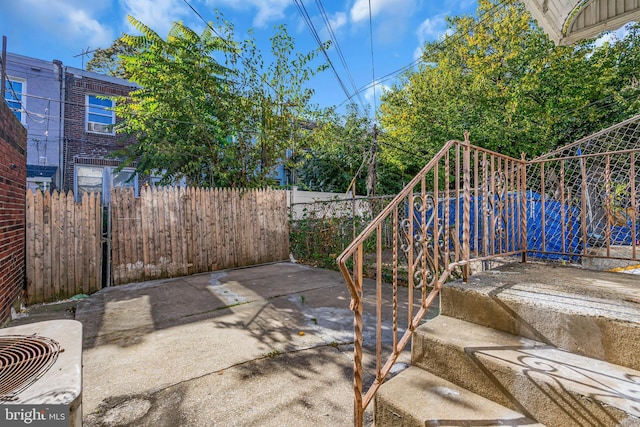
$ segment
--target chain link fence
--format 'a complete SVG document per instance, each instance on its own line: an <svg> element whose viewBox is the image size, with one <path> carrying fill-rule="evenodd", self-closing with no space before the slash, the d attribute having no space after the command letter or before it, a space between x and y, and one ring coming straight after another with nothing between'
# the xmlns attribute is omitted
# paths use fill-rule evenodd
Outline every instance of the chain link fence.
<svg viewBox="0 0 640 427"><path fill-rule="evenodd" d="M640 200L640 115L589 136L531 161L527 171L528 206L527 211L529 225L527 231L528 248L534 256L578 260L578 256L588 258L638 259L640 255L638 248L640 236L639 214Z"/></svg>

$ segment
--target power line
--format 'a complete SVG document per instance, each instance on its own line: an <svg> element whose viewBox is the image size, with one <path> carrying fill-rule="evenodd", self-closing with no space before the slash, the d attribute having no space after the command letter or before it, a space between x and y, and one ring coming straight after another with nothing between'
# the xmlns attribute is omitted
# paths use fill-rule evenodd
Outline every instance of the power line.
<svg viewBox="0 0 640 427"><path fill-rule="evenodd" d="M347 89L344 83L339 75L324 46L320 38L309 14L302 0L293 0L295 5L297 6L299 12L317 44L324 55L338 82L341 88L349 100L353 103L352 96Z"/></svg>
<svg viewBox="0 0 640 427"><path fill-rule="evenodd" d="M33 121L40 124L44 123L44 119L40 120L33 117L32 113L27 110L26 107L22 101L22 96L24 95L21 91L19 96L13 86L13 81L9 79L4 80L8 86L9 91L13 98L8 101L19 103L20 107L18 111L23 112ZM6 94L5 96L5 103L6 101Z"/></svg>
<svg viewBox="0 0 640 427"><path fill-rule="evenodd" d="M595 111L605 111L607 108L615 103L615 94L610 94L599 99L591 101L588 104L565 110L559 114L571 115L583 109L595 106L597 106ZM64 104L69 107L74 107L87 108L85 103L69 101L29 94L26 93L22 95L26 98L32 98L46 101L52 103ZM195 126L208 126L204 123L187 121L160 117L155 120L178 124L185 124ZM40 120L49 118L56 119L60 118L56 115L38 113L34 111L25 109L26 114L36 115ZM73 123L84 123L86 119L75 119L64 117L62 121ZM139 117L149 115L149 113L140 112L136 114Z"/></svg>
<svg viewBox="0 0 640 427"><path fill-rule="evenodd" d="M407 64L381 77L377 81L373 81L362 86L357 90L357 94L363 92L377 85L393 79L397 75L411 69L422 62L422 58L418 58ZM489 18L493 16L499 7L506 6L506 3L511 0L501 0L500 2L495 4L488 10L479 16L478 22L474 25L473 30L476 29ZM442 39L436 45L436 47L441 48L447 43L455 42L462 38L464 34L457 32ZM348 100L344 100L339 106L343 105Z"/></svg>
<svg viewBox="0 0 640 427"><path fill-rule="evenodd" d="M364 108L364 102L362 98L360 93L357 91L357 87L354 80L351 72L348 66L342 50L335 34L325 9L323 5L321 0L316 0L316 4L324 21L331 39L335 47L339 58L346 72L354 92L357 96L363 108Z"/></svg>
<svg viewBox="0 0 640 427"><path fill-rule="evenodd" d="M374 49L373 32L372 17L371 0L368 1L369 15L369 20L370 42L371 59L372 77L373 90L374 104L374 115L376 108L376 88L374 58Z"/></svg>
<svg viewBox="0 0 640 427"><path fill-rule="evenodd" d="M227 45L227 46L235 56L241 60L243 64L246 68L251 70L257 74L261 82L265 84L270 88L277 94L277 91L266 79L264 75L262 74L254 67L244 57L240 56L237 52L237 48L234 46L224 37L207 21L204 18L195 8L195 7L190 4L188 0L183 0L184 2L195 14L213 33L217 35L222 42Z"/></svg>

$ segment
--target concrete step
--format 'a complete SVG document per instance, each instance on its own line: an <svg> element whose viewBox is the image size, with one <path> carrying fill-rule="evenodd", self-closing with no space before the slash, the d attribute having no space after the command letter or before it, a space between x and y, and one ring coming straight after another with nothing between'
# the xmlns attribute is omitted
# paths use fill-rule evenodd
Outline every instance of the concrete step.
<svg viewBox="0 0 640 427"><path fill-rule="evenodd" d="M416 329L412 344L412 366L425 370L472 392L519 412L548 426L640 426L640 371L565 351L539 342L498 331L472 323L441 315Z"/></svg>
<svg viewBox="0 0 640 427"><path fill-rule="evenodd" d="M471 277L470 283L452 282L443 287L441 298L441 314L522 336L572 352L640 370L640 281L636 275L593 271L579 268L529 263L513 263L495 270L479 273Z"/></svg>
<svg viewBox="0 0 640 427"><path fill-rule="evenodd" d="M417 426L543 426L517 412L472 393L416 367L411 367L381 386L375 398L375 426L400 426L404 427Z"/></svg>

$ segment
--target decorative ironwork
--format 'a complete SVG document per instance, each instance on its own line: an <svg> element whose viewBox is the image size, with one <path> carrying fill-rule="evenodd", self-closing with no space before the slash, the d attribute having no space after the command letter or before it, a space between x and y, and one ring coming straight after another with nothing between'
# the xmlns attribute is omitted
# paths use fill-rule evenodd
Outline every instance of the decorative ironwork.
<svg viewBox="0 0 640 427"><path fill-rule="evenodd" d="M447 280L459 276L467 281L473 269L484 268L487 260L518 255L523 262L529 257L575 261L592 257L617 258L640 262L640 176L640 148L635 145L640 136L640 115L633 119L531 161L512 158L471 145L468 141L450 141L375 218L339 256L337 262L351 295L354 314L354 425L361 426L363 413ZM363 340L364 267L376 283L376 346L365 346ZM376 376L369 389L363 394L363 348L375 348ZM393 288L392 317L385 324L382 319L382 283ZM405 314L401 313L397 289L405 284L408 288ZM382 327L390 328L394 336L389 348L382 346ZM365 260L372 260L376 265L372 268L367 266ZM402 317L408 322L405 329L400 323ZM621 244L626 252L614 252Z"/></svg>

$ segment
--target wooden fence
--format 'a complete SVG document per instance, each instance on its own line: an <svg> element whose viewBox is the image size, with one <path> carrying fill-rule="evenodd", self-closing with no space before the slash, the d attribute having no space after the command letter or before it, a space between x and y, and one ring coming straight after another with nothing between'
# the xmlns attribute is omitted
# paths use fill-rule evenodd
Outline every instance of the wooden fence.
<svg viewBox="0 0 640 427"><path fill-rule="evenodd" d="M139 198L134 197L132 189L114 189L111 199L112 271L114 285L138 281L184 275L289 259L289 234L285 191L259 190L180 188L143 188Z"/></svg>
<svg viewBox="0 0 640 427"><path fill-rule="evenodd" d="M95 292L102 287L102 211L99 194L90 194L83 197L82 203L75 203L73 194L41 192L28 190L26 197L26 271L27 285L26 296L29 304L54 301L67 298L76 294Z"/></svg>

